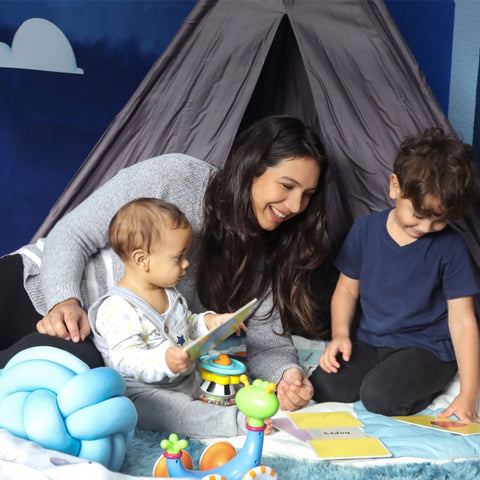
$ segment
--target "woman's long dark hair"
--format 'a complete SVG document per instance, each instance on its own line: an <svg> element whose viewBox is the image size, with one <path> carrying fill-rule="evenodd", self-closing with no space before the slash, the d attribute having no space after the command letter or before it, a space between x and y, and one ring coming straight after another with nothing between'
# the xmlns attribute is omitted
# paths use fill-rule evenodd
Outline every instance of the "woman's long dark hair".
<svg viewBox="0 0 480 480"><path fill-rule="evenodd" d="M329 252L325 208L325 178L327 163L323 147L316 134L299 120L288 116L273 116L259 120L239 135L234 142L224 168L211 178L205 194L203 230L201 236L200 260L197 275L197 286L199 297L204 305L219 312L233 311L254 297L260 298L272 286L274 306L280 311L284 332L290 328L310 330L314 313L310 289L310 277L312 270L320 266ZM272 231L265 231L259 226L251 205L251 188L253 181L269 168L294 157L307 157L315 159L320 166L321 172L317 189L305 210Z"/></svg>

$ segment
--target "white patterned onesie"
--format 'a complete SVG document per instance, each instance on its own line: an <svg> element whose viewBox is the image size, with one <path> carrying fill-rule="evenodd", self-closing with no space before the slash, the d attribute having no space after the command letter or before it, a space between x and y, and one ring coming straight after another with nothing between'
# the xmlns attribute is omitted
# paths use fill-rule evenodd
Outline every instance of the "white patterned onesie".
<svg viewBox="0 0 480 480"><path fill-rule="evenodd" d="M195 367L194 363L189 370L181 374L175 374L168 368L165 357L167 349L173 345L183 346L208 331L204 319L205 312L200 314L193 314L189 311L184 297L174 288L165 288L169 304L167 311L161 314L135 293L125 287L113 287L90 308L88 314L94 337L95 345L101 353L106 365L117 370L125 377L132 378L148 383L173 384L191 373Z"/></svg>

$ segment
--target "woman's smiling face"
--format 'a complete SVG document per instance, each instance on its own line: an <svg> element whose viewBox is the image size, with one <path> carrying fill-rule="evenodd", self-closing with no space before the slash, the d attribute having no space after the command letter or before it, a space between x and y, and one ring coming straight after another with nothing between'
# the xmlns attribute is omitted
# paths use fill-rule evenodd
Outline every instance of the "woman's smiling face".
<svg viewBox="0 0 480 480"><path fill-rule="evenodd" d="M304 211L307 207L311 197L316 191L320 175L320 166L315 159L308 157L294 157L284 160L275 166L267 168L263 174L253 180L251 191L251 199L253 211L259 225L262 229L272 231L285 221Z"/></svg>

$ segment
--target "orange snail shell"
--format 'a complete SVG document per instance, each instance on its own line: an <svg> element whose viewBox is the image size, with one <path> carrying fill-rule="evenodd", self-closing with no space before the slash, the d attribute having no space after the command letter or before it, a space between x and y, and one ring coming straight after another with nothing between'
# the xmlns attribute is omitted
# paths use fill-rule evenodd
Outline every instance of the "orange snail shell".
<svg viewBox="0 0 480 480"><path fill-rule="evenodd" d="M208 470L212 469L217 468L225 464L229 461L236 456L236 451L232 444L228 442L224 441L220 441L213 444L206 448L202 454L199 462L199 466L200 470Z"/></svg>

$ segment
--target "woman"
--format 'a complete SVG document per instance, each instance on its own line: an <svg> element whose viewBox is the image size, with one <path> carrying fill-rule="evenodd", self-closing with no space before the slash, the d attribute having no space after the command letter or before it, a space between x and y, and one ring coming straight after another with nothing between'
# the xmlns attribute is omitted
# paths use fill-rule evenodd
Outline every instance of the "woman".
<svg viewBox="0 0 480 480"><path fill-rule="evenodd" d="M90 331L85 310L123 275L122 264L107 245L108 223L119 207L137 197L157 197L176 204L185 214L192 225L194 235L190 256L191 267L178 286L194 312L207 308L223 311L233 310L253 297L261 299L247 323L248 367L251 375L275 382L281 409L293 410L300 408L310 401L313 389L298 363L298 359L288 331L293 327L307 329L314 314L309 293L310 272L322 263L328 253L325 213L324 187L327 164L322 145L314 132L297 119L285 116L263 118L240 134L235 141L223 170L186 155L169 154L143 161L124 169L58 222L45 239L42 252L42 242L19 249L18 256L4 256L3 262L16 262L12 272L18 275L18 264L21 259L25 289L32 307L18 320L22 328L12 333L2 326L9 334L5 339L6 346L12 345L37 322L38 333L29 335L0 355L0 368L17 350L36 345L51 344L74 353L93 367L101 365L101 358L87 337ZM5 294L1 307L9 303Z"/></svg>

